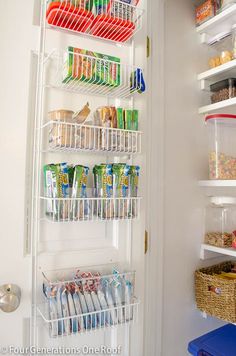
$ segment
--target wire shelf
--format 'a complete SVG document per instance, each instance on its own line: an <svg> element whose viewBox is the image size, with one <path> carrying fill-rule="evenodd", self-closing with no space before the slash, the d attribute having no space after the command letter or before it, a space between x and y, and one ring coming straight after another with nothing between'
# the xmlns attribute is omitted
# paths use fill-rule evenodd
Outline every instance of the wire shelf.
<svg viewBox="0 0 236 356"><path fill-rule="evenodd" d="M44 203L44 209L45 213L44 220L55 222L72 222L85 221L108 220L118 220L135 219L139 218L140 214L141 197L105 197L61 198L55 198L41 197L41 199Z"/></svg>
<svg viewBox="0 0 236 356"><path fill-rule="evenodd" d="M141 141L142 133L139 131L134 131L88 125L82 125L58 121L50 121L42 127L47 131L48 143L48 150L51 151L76 152L83 151L90 152L107 152L123 154L136 154L141 153Z"/></svg>
<svg viewBox="0 0 236 356"><path fill-rule="evenodd" d="M57 338L72 335L82 334L109 327L115 327L129 323L134 323L138 318L138 312L139 302L134 295L135 276L135 272L120 272L114 267L106 274L99 269L94 270L89 268L86 272L79 269L71 271L55 271L56 278L52 281L47 273L43 273L43 289L45 302L37 306L37 311L49 329L49 333L50 337Z"/></svg>
<svg viewBox="0 0 236 356"><path fill-rule="evenodd" d="M99 7L94 5L92 0L85 1L67 0L61 0L53 2L49 1L47 8L46 15L47 23L50 28L62 29L70 32L83 34L85 35L103 39L117 43L124 43L130 40L142 27L144 10L121 1L115 0L108 2L104 1Z"/></svg>
<svg viewBox="0 0 236 356"><path fill-rule="evenodd" d="M120 63L119 57L112 61L106 56L102 58L93 53L93 55L83 54L84 50L69 47L62 57L60 54L56 57L58 61L57 66L57 71L53 80L46 86L59 89L65 90L70 92L118 98L125 99L137 93L141 93L145 91L145 86L143 70L137 67Z"/></svg>

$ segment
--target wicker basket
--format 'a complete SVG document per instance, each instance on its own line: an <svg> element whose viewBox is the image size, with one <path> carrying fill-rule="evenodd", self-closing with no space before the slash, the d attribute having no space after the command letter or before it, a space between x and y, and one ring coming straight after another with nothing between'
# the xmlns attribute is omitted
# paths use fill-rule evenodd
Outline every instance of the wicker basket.
<svg viewBox="0 0 236 356"><path fill-rule="evenodd" d="M213 274L218 274L222 272L230 272L235 263L228 261L207 268L203 268L195 272L195 291L197 307L202 311L207 313L207 314L221 319L229 322L236 323L236 280L228 280L220 278Z"/></svg>

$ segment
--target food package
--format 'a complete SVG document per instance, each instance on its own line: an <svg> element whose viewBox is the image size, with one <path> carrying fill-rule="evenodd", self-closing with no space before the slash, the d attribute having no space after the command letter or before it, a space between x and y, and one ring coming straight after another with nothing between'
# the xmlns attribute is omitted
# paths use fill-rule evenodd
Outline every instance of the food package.
<svg viewBox="0 0 236 356"><path fill-rule="evenodd" d="M56 298L57 302L57 307L58 321L58 335L63 335L65 332L65 326L63 318L63 314L61 298L62 287L60 285L57 290Z"/></svg>
<svg viewBox="0 0 236 356"><path fill-rule="evenodd" d="M57 307L56 291L54 288L54 290L50 287L46 287L44 284L43 288L45 296L48 298L49 316L50 320L58 320ZM56 321L51 321L49 325L50 330L49 331L51 337L57 337L58 335L58 322Z"/></svg>
<svg viewBox="0 0 236 356"><path fill-rule="evenodd" d="M89 11L91 11L93 6L93 0L67 0L66 2L70 3L68 4L72 6L73 6ZM60 4L60 2L60 0L47 0L48 6L51 3L55 2ZM64 4L64 0L63 2L62 1L61 4Z"/></svg>
<svg viewBox="0 0 236 356"><path fill-rule="evenodd" d="M119 164L113 164L112 166L113 178L113 192L115 197L120 198L126 198L128 197L129 189L129 174L130 166L127 165L122 163L117 163ZM118 218L125 218L129 216L129 203L128 199L116 199L115 202L115 217Z"/></svg>
<svg viewBox="0 0 236 356"><path fill-rule="evenodd" d="M83 314L87 314L85 315L84 316L84 325L85 329L91 329L91 316L87 313L89 312L87 304L85 298L84 294L81 292L79 293L78 293L80 301L82 312Z"/></svg>
<svg viewBox="0 0 236 356"><path fill-rule="evenodd" d="M109 319L109 324L112 325L116 325L117 323L117 314L116 310L112 309L114 308L114 302L112 296L111 287L109 281L103 277L102 282L104 293L108 307L112 310L110 310Z"/></svg>
<svg viewBox="0 0 236 356"><path fill-rule="evenodd" d="M111 323L111 315L110 311L107 311L108 307L105 297L105 296L102 290L99 289L97 292L98 299L102 310L106 310L105 315L105 325L110 325Z"/></svg>
<svg viewBox="0 0 236 356"><path fill-rule="evenodd" d="M68 47L68 49L65 55L63 73L63 83L67 83L74 80L85 82L92 84L107 85L110 87L116 87L120 85L120 58L115 57L86 50L72 47Z"/></svg>
<svg viewBox="0 0 236 356"><path fill-rule="evenodd" d="M65 287L61 294L61 299L62 313L64 320L65 330L65 334L68 335L71 333L71 321L68 317L70 316L69 311L67 295L67 294Z"/></svg>
<svg viewBox="0 0 236 356"><path fill-rule="evenodd" d="M70 292L68 292L67 295L68 299L69 313L72 318L71 319L71 325L72 333L77 333L78 331L78 320L77 320L75 308L74 303L72 296Z"/></svg>
<svg viewBox="0 0 236 356"><path fill-rule="evenodd" d="M131 282L129 281L125 281L125 308L124 312L125 320L128 321L132 320L133 318L133 311L132 306L129 305L132 303L133 287Z"/></svg>
<svg viewBox="0 0 236 356"><path fill-rule="evenodd" d="M146 86L142 69L138 68L133 72L131 73L130 78L130 91L131 93L136 91L140 94L144 93L146 89Z"/></svg>
<svg viewBox="0 0 236 356"><path fill-rule="evenodd" d="M100 164L102 165L97 165L93 168L94 180L95 193L98 198L111 198L113 193L112 172L112 165L110 164ZM98 201L97 200L96 211L95 209L97 216L98 216L103 219L110 219L114 217L114 208L113 201L110 199L102 199Z"/></svg>
<svg viewBox="0 0 236 356"><path fill-rule="evenodd" d="M86 303L87 304L88 310L91 314L90 316L91 318L91 326L92 328L96 328L97 326L97 316L95 312L96 311L94 307L94 306L90 292L84 291L84 295Z"/></svg>
<svg viewBox="0 0 236 356"><path fill-rule="evenodd" d="M114 305L118 308L116 309L117 315L117 320L120 322L118 323L123 323L124 319L123 316L122 299L122 288L121 284L118 280L114 278L111 283L111 288L113 297Z"/></svg>
<svg viewBox="0 0 236 356"><path fill-rule="evenodd" d="M79 296L78 295L76 291L73 295L73 297L75 308L76 313L78 317L77 319L78 321L78 331L83 332L85 328L84 324L84 320L82 316L81 317L82 313L80 302Z"/></svg>
<svg viewBox="0 0 236 356"><path fill-rule="evenodd" d="M105 325L105 312L102 312L102 307L101 309L100 303L98 297L98 296L93 290L91 293L91 296L95 310L99 313L97 313L97 318L98 326L101 327Z"/></svg>
<svg viewBox="0 0 236 356"><path fill-rule="evenodd" d="M216 12L216 4L215 0L206 0L200 5L196 7L195 13L195 17L196 25L198 26L202 24L204 22L215 16Z"/></svg>
<svg viewBox="0 0 236 356"><path fill-rule="evenodd" d="M64 220L68 219L68 209L69 205L68 201L64 200L57 200L57 198L63 198L65 199L69 197L69 181L67 163L62 163L60 164L49 164L44 166L44 179L45 193L47 197L53 199L47 199L46 204L46 214L48 214L55 220Z"/></svg>
<svg viewBox="0 0 236 356"><path fill-rule="evenodd" d="M115 107L109 106L105 106L97 109L94 114L94 125L109 128L117 128L117 111ZM101 129L100 131L101 135L100 140L100 148L106 150L116 149L117 148L117 144L118 136L117 132L113 130L105 130Z"/></svg>
<svg viewBox="0 0 236 356"><path fill-rule="evenodd" d="M81 220L79 219L85 220L89 219L90 214L90 210L89 201L85 198L87 198L87 183L88 177L89 169L90 168L79 165L75 165L77 166L74 166L74 174L72 190L72 194L71 197L75 200L72 200L71 205L71 212L72 220ZM78 198L82 198L83 199L78 199Z"/></svg>
<svg viewBox="0 0 236 356"><path fill-rule="evenodd" d="M77 124L83 124L85 122L89 115L91 111L89 107L89 103L87 103L81 110L73 114L73 122L75 122Z"/></svg>
<svg viewBox="0 0 236 356"><path fill-rule="evenodd" d="M129 171L130 177L130 181L129 179L130 186L129 191L130 189L130 196L133 197L138 197L138 187L139 183L140 167L138 166L130 166L130 173ZM136 218L138 214L138 206L139 202L137 200L131 199L130 203L131 207L130 206L131 213L133 218Z"/></svg>

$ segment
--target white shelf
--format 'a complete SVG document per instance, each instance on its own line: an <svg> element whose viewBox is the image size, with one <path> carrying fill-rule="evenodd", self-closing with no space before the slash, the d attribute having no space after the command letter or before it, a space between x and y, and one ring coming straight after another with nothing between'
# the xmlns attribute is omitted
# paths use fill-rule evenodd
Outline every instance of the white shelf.
<svg viewBox="0 0 236 356"><path fill-rule="evenodd" d="M236 257L236 249L232 248L224 248L213 246L206 244L202 244L201 247L200 258L203 260L217 257L217 255L222 254L220 255L225 255L229 256Z"/></svg>
<svg viewBox="0 0 236 356"><path fill-rule="evenodd" d="M236 187L236 180L202 180L198 182L199 186L204 187Z"/></svg>
<svg viewBox="0 0 236 356"><path fill-rule="evenodd" d="M213 68L201 73L197 76L198 81L201 81L201 88L204 89L205 89L205 81L214 80L214 82L216 82L227 78L228 77L234 77L236 74L236 59L233 60L217 67Z"/></svg>
<svg viewBox="0 0 236 356"><path fill-rule="evenodd" d="M236 97L233 98L225 100L222 101L217 103L211 104L204 106L200 107L198 111L199 114L207 114L207 113L216 111L221 109L224 108L230 107L236 105Z"/></svg>
<svg viewBox="0 0 236 356"><path fill-rule="evenodd" d="M44 151L81 152L79 151L98 153L103 153L105 152L117 154L129 154L127 155L141 153L141 138L142 134L140 131L136 131L113 128L88 125L82 125L71 123L56 121L50 121L41 127L46 130L46 136L48 138L46 147Z"/></svg>
<svg viewBox="0 0 236 356"><path fill-rule="evenodd" d="M201 35L201 41L202 43L206 43L208 41L213 37L222 32L226 32L231 30L232 26L232 25L236 23L236 4L228 8L227 8L223 11L214 17L204 23L198 27L197 27L196 31Z"/></svg>

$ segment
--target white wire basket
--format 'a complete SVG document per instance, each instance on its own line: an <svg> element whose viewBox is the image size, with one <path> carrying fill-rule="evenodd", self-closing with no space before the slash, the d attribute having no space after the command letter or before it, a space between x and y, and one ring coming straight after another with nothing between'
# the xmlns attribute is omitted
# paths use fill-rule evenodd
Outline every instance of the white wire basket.
<svg viewBox="0 0 236 356"><path fill-rule="evenodd" d="M142 27L144 10L121 1L115 0L100 2L100 6L96 6L92 0L85 1L77 0L60 0L56 2L48 1L46 16L46 20L49 27L69 31L74 33L78 33L118 43L124 43L130 40Z"/></svg>
<svg viewBox="0 0 236 356"><path fill-rule="evenodd" d="M57 61L57 70L55 74L55 78L46 86L63 90L75 93L78 93L126 99L135 94L144 92L146 88L144 78L144 74L142 69L138 67L124 64L120 62L118 58L115 60L111 60L106 56L102 58L90 51L91 55L83 54L84 50L69 47L63 55L56 55Z"/></svg>
<svg viewBox="0 0 236 356"><path fill-rule="evenodd" d="M53 271L48 274L56 273L57 277L52 280L47 273L43 273L43 289L45 302L37 306L38 312L49 329L49 336L55 338L86 333L109 327L117 327L117 326L136 322L138 319L139 300L134 296L135 278L135 272L119 272L118 268L102 269L89 269L83 270L77 269L62 271Z"/></svg>
<svg viewBox="0 0 236 356"><path fill-rule="evenodd" d="M108 197L68 198L56 198L40 197L44 204L44 215L43 219L54 222L72 222L85 221L108 220L116 220L139 219L140 213L141 197L114 197L106 198Z"/></svg>
<svg viewBox="0 0 236 356"><path fill-rule="evenodd" d="M102 152L126 154L136 154L141 153L141 141L142 133L139 131L135 131L112 128L87 125L82 125L71 123L56 121L50 121L43 126L43 129L47 131L46 137L48 137L47 149L50 151L77 152L81 151Z"/></svg>

